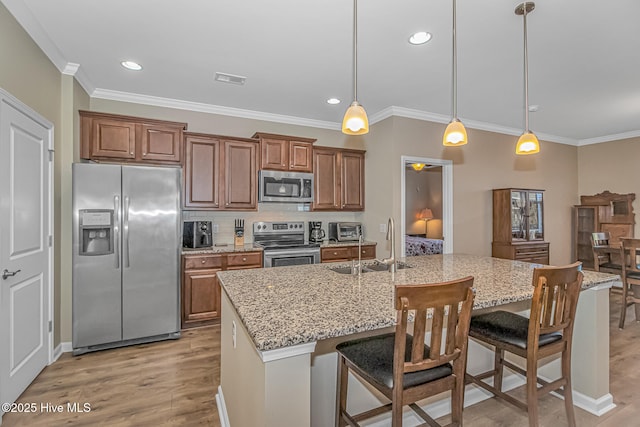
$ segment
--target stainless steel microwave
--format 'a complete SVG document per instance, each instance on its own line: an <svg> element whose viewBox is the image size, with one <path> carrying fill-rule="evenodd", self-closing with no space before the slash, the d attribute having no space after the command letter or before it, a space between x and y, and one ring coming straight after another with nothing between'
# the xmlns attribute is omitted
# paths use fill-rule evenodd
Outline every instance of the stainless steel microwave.
<svg viewBox="0 0 640 427"><path fill-rule="evenodd" d="M329 241L334 241L341 242L346 241L358 241L360 237L363 233L361 223L357 222L328 222Z"/></svg>
<svg viewBox="0 0 640 427"><path fill-rule="evenodd" d="M289 172L265 170L259 170L259 202L279 202L302 203L309 203L313 201L313 173Z"/></svg>

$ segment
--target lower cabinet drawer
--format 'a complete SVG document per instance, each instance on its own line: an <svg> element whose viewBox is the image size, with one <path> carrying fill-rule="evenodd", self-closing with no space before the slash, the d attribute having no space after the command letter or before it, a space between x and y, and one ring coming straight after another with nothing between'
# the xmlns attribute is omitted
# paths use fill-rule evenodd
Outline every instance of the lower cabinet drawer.
<svg viewBox="0 0 640 427"><path fill-rule="evenodd" d="M244 253L235 253L227 256L227 265L228 269L245 268L258 268L262 267L262 252L246 252Z"/></svg>
<svg viewBox="0 0 640 427"><path fill-rule="evenodd" d="M321 262L328 262L344 260L348 260L352 259L352 247L348 246L338 247L321 248ZM357 247L356 250L357 253Z"/></svg>
<svg viewBox="0 0 640 427"><path fill-rule="evenodd" d="M374 245L367 245L365 246L361 246L360 251L360 258L363 259L374 259L376 256L376 246ZM352 258L357 260L359 256L358 251L358 247L356 246L352 248Z"/></svg>
<svg viewBox="0 0 640 427"><path fill-rule="evenodd" d="M207 268L222 268L222 263L223 255L189 255L184 257L184 270L196 269Z"/></svg>

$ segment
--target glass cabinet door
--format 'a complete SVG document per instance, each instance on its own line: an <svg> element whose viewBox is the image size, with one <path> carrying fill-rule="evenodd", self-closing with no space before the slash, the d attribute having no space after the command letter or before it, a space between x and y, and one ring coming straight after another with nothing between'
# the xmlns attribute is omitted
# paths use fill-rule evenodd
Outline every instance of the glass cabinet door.
<svg viewBox="0 0 640 427"><path fill-rule="evenodd" d="M543 232L543 200L541 192L531 191L528 195L528 207L527 205L528 213L528 240L543 240L544 237Z"/></svg>
<svg viewBox="0 0 640 427"><path fill-rule="evenodd" d="M525 191L515 190L511 190L511 222L512 240L526 240L528 236L527 227L527 194Z"/></svg>

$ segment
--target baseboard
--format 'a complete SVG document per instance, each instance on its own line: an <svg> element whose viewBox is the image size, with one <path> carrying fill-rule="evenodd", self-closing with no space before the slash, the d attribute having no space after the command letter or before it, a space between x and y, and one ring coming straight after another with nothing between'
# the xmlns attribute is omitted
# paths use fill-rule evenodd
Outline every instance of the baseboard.
<svg viewBox="0 0 640 427"><path fill-rule="evenodd" d="M218 387L218 392L216 395L216 400L221 427L230 427L230 423L228 417L226 406L222 389L221 384Z"/></svg>
<svg viewBox="0 0 640 427"><path fill-rule="evenodd" d="M597 416L601 416L617 406L613 403L613 396L609 393L597 399L590 397L578 392L574 391L573 396L574 405Z"/></svg>
<svg viewBox="0 0 640 427"><path fill-rule="evenodd" d="M72 343L70 342L62 342L55 347L53 354L53 359L51 363L55 362L62 354L63 353L72 351Z"/></svg>

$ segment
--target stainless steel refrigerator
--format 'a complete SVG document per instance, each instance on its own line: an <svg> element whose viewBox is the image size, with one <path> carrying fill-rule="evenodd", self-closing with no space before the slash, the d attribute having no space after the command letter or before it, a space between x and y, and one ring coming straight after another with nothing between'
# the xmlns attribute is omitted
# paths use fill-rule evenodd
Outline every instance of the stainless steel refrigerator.
<svg viewBox="0 0 640 427"><path fill-rule="evenodd" d="M180 199L180 168L74 163L73 168L73 354L80 354L91 351L170 338L180 337L179 302Z"/></svg>

